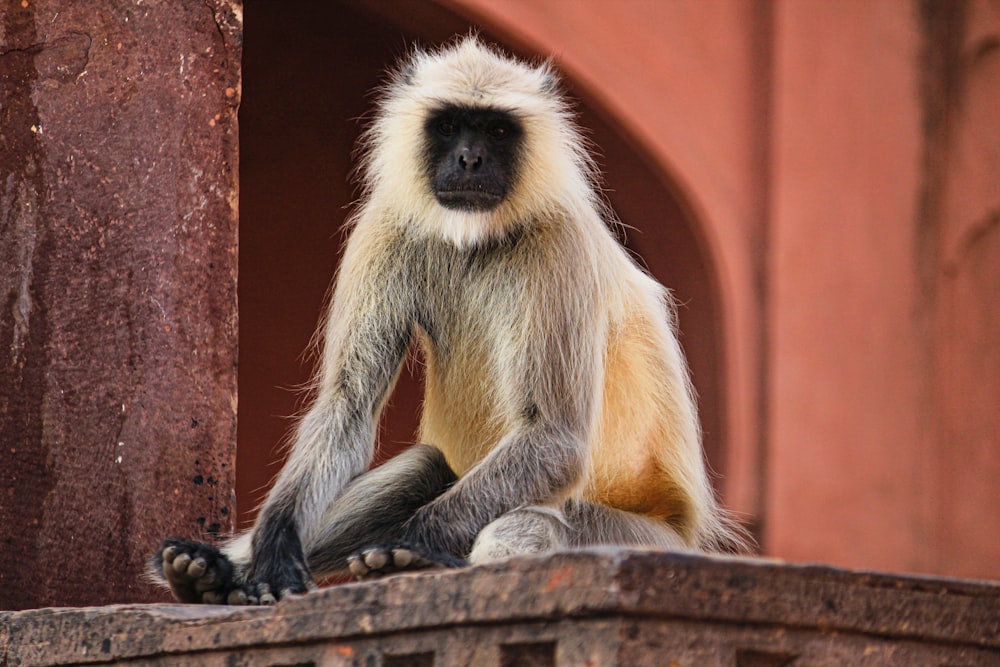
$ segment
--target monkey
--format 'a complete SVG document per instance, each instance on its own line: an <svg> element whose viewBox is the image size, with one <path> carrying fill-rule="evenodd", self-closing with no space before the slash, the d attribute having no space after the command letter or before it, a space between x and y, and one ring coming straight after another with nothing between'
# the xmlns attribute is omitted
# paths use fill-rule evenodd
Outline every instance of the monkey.
<svg viewBox="0 0 1000 667"><path fill-rule="evenodd" d="M362 578L427 567L456 567L565 548L607 544L695 551L739 551L745 543L741 530L716 499L707 473L692 386L676 331L676 310L669 292L639 267L614 234L615 217L600 191L598 171L552 63L521 61L469 34L434 50L416 49L390 72L359 145L359 198L319 335L320 353L308 407L296 425L288 457L250 530L220 547L179 539L166 539L151 561L152 572L182 602L265 604L313 589L318 578L343 571ZM378 419L413 342L421 349L426 371L419 443L372 469Z"/></svg>

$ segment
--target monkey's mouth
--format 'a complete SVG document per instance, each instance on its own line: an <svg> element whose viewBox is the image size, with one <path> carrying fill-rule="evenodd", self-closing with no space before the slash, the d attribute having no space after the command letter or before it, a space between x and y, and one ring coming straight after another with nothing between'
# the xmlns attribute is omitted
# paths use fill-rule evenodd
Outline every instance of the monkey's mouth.
<svg viewBox="0 0 1000 667"><path fill-rule="evenodd" d="M479 211L489 211L499 206L505 198L505 193L490 190L456 189L450 190L436 190L435 195L438 202L446 208L454 210Z"/></svg>

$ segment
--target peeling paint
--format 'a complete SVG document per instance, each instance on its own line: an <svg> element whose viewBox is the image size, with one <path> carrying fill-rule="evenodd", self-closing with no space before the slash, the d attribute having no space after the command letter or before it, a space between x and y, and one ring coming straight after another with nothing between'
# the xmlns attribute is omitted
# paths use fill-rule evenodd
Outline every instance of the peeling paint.
<svg viewBox="0 0 1000 667"><path fill-rule="evenodd" d="M38 215L38 196L31 184L23 181L19 184L19 192L14 204L15 209L13 226L16 262L12 265L17 275L16 297L12 305L13 335L11 346L11 363L17 366L23 365L24 346L30 330L30 321L33 305L30 291L33 269L33 264L39 224ZM30 155L27 160L33 161Z"/></svg>

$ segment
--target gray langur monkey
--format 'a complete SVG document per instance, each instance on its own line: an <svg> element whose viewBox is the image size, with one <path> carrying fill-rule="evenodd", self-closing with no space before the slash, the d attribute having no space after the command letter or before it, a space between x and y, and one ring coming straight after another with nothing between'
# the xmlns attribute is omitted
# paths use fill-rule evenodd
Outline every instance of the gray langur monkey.
<svg viewBox="0 0 1000 667"><path fill-rule="evenodd" d="M718 506L706 473L693 397L667 291L637 267L607 227L613 219L596 187L596 171L550 66L518 62L468 36L434 52L417 51L391 76L362 144L362 191L322 332L322 356L315 376L311 406L299 422L289 455L251 530L220 548L178 539L166 540L153 559L154 575L184 602L264 603L312 588L313 577L348 570L359 577L434 565L453 566L566 547L600 544L638 545L687 550L727 550L742 545L742 533ZM378 418L413 338L419 343L427 365L419 444L370 472Z"/></svg>

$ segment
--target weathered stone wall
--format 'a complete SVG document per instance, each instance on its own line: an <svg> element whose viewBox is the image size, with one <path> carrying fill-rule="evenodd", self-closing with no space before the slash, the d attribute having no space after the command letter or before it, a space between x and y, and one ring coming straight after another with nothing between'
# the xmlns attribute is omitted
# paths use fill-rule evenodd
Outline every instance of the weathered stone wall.
<svg viewBox="0 0 1000 667"><path fill-rule="evenodd" d="M236 1L129 3L114 1L4 0L0 8L0 609L156 599L140 577L147 554L167 534L212 536L232 530L236 398L237 107L240 95L241 8Z"/></svg>

